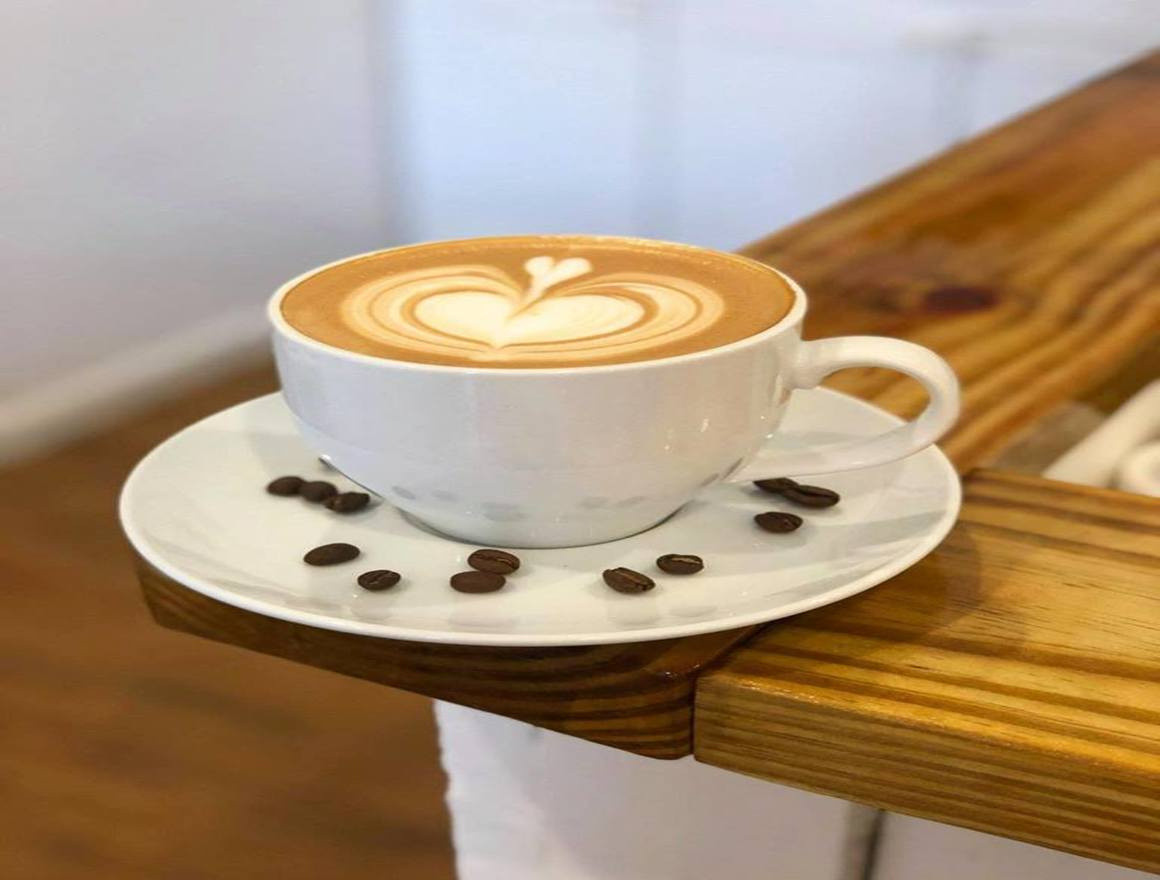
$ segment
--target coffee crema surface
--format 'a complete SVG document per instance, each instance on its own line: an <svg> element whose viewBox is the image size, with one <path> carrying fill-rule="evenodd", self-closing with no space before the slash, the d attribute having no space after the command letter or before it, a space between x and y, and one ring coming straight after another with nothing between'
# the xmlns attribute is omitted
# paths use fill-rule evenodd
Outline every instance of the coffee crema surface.
<svg viewBox="0 0 1160 880"><path fill-rule="evenodd" d="M319 269L294 283L280 301L282 316L294 329L322 343L365 355L430 364L494 368L541 368L603 365L657 359L709 349L749 337L776 324L791 308L794 293L784 279L771 269L748 259L685 245L603 236L522 236L428 243L375 252Z"/></svg>

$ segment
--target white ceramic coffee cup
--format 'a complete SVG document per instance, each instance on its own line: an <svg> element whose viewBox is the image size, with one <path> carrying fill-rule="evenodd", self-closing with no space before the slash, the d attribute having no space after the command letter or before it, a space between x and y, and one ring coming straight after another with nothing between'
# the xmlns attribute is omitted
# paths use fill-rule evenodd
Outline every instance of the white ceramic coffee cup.
<svg viewBox="0 0 1160 880"><path fill-rule="evenodd" d="M802 342L800 335L807 297L794 281L770 268L772 286L779 276L793 289L794 303L781 321L758 334L718 347L656 360L599 366L517 369L432 365L367 356L316 341L287 324L280 307L284 294L318 269L286 283L271 299L268 309L284 396L306 441L343 473L436 530L476 544L518 547L555 547L598 543L631 535L664 520L710 483L844 471L901 459L933 443L954 423L959 407L958 382L947 362L926 348L898 339L857 336ZM771 452L762 446L777 427L793 389L814 387L829 374L848 367L886 367L914 377L928 390L929 404L915 420L879 436L811 449Z"/></svg>

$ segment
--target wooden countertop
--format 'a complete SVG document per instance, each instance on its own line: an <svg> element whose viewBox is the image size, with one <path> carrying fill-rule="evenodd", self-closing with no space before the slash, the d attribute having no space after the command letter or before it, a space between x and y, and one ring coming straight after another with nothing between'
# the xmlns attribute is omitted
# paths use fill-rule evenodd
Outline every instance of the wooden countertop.
<svg viewBox="0 0 1160 880"><path fill-rule="evenodd" d="M963 517L945 544L909 572L859 597L763 628L657 643L556 649L485 649L397 642L333 633L262 617L200 596L141 564L142 585L151 610L162 625L514 717L656 758L686 755L749 774L1141 868L1160 871L1160 501L985 470L968 476ZM1160 55L1155 54L743 251L796 276L812 297L807 336L876 332L909 338L943 352L964 381L964 418L943 445L962 473L988 462L1059 405L1082 394L1158 339L1160 304ZM841 373L831 384L904 415L922 405L917 386L892 374L866 370Z"/></svg>
<svg viewBox="0 0 1160 880"><path fill-rule="evenodd" d="M947 541L922 563L877 589L850 600L768 626L698 680L694 752L701 761L789 784L1153 871L1160 871L1160 500L987 471L967 477L962 518ZM962 472L989 459L1041 416L1118 368L1141 345L1155 345L1160 316L1160 56L1152 56L946 154L911 173L746 250L798 276L815 298L813 334L826 335L869 328L910 338L942 351L965 383L965 416L942 445ZM887 373L841 376L841 387L900 413L911 413L922 403L916 388Z"/></svg>
<svg viewBox="0 0 1160 880"><path fill-rule="evenodd" d="M967 478L962 518L946 542L927 559L884 585L847 601L769 626L698 679L694 754L709 764L870 804L1150 870L1160 869L1160 500L979 470Z"/></svg>

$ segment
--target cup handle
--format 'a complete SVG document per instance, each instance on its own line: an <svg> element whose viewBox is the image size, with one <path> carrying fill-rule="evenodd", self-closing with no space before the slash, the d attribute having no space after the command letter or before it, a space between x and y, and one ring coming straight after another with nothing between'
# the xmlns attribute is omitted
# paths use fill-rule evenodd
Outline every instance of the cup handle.
<svg viewBox="0 0 1160 880"><path fill-rule="evenodd" d="M881 367L901 372L919 381L928 392L929 402L921 414L914 420L877 436L801 450L762 450L754 459L728 477L730 482L776 477L831 473L880 465L906 457L932 444L952 426L959 413L959 385L953 370L943 358L926 348L904 340L870 336L849 336L801 343L788 381L792 389L813 388L831 373L850 367Z"/></svg>

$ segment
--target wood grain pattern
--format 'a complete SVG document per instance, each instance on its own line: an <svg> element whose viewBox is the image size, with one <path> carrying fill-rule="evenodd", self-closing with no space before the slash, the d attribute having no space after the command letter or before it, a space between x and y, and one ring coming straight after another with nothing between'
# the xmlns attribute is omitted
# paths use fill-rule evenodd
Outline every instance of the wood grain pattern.
<svg viewBox="0 0 1160 880"><path fill-rule="evenodd" d="M951 362L964 385L964 411L958 427L940 444L962 471L987 462L1034 420L1109 375L1134 349L1157 344L1160 316L1160 52L981 137L969 141L906 174L746 248L743 252L784 269L801 282L812 298L806 333L817 336L872 332L905 337L939 351ZM885 371L847 371L829 384L903 415L914 415L925 399L917 384Z"/></svg>
<svg viewBox="0 0 1160 880"><path fill-rule="evenodd" d="M738 630L685 639L617 645L552 648L501 648L418 643L346 634L277 620L227 605L185 588L138 558L138 573L150 610L161 625L269 654L515 718L540 726L652 757L677 758L691 753L693 682L705 659L723 654L750 630Z"/></svg>
<svg viewBox="0 0 1160 880"><path fill-rule="evenodd" d="M767 628L698 681L695 756L706 763L780 782L1148 870L1160 871L1160 500L981 470L968 478L962 518L946 542L918 565L873 591Z"/></svg>

